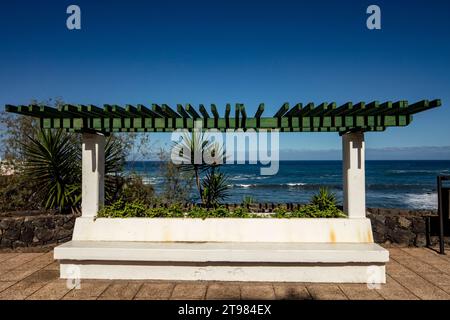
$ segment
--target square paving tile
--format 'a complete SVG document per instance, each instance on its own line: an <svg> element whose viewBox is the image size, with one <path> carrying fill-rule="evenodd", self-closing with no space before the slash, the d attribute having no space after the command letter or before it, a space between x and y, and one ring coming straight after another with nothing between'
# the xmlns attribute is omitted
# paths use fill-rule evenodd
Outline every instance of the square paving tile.
<svg viewBox="0 0 450 320"><path fill-rule="evenodd" d="M245 284L241 285L241 298L245 300L271 300L275 299L275 292L272 284L250 284L248 285Z"/></svg>
<svg viewBox="0 0 450 320"><path fill-rule="evenodd" d="M138 282L118 281L110 284L107 288L98 298L100 300L132 300L135 296L142 285L142 283Z"/></svg>
<svg viewBox="0 0 450 320"><path fill-rule="evenodd" d="M176 284L168 282L170 283L144 283L138 292L135 297L136 300L168 300L170 297Z"/></svg>
<svg viewBox="0 0 450 320"><path fill-rule="evenodd" d="M206 293L207 285L202 283L201 284L189 283L180 283L176 284L173 290L171 297L171 299L178 300L184 300L182 299L191 300L199 300L204 299Z"/></svg>
<svg viewBox="0 0 450 320"><path fill-rule="evenodd" d="M240 287L236 284L220 283L213 283L208 286L206 295L206 299L209 300L237 300L241 299Z"/></svg>

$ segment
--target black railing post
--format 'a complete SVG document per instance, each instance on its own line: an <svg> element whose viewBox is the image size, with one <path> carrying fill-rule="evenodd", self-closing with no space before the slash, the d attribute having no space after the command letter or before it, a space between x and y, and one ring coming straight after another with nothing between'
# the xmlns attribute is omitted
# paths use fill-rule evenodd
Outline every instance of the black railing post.
<svg viewBox="0 0 450 320"><path fill-rule="evenodd" d="M439 236L440 254L445 254L444 239L444 218L442 198L442 176L438 176L437 179L437 187L438 205L439 225Z"/></svg>

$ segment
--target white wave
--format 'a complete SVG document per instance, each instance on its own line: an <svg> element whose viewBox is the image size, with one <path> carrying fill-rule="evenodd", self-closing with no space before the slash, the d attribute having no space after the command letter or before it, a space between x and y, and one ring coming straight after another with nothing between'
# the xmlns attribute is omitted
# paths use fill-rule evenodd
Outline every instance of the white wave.
<svg viewBox="0 0 450 320"><path fill-rule="evenodd" d="M298 186L303 186L307 184L305 183L286 183L287 186L291 187ZM284 185L284 184L280 184L283 185Z"/></svg>
<svg viewBox="0 0 450 320"><path fill-rule="evenodd" d="M388 172L396 174L400 174L405 173L414 174L427 173L442 174L446 173L450 170L443 169L445 170L434 169L436 170L420 170L413 169L409 170L389 170Z"/></svg>
<svg viewBox="0 0 450 320"><path fill-rule="evenodd" d="M406 197L405 202L406 203L410 206L417 209L436 209L437 207L437 193L422 193L420 194L406 194L405 197Z"/></svg>
<svg viewBox="0 0 450 320"><path fill-rule="evenodd" d="M163 180L162 178L154 177L143 177L142 180L143 184L148 185L155 185L162 182Z"/></svg>
<svg viewBox="0 0 450 320"><path fill-rule="evenodd" d="M247 188L252 187L250 186L254 186L254 184L235 184L236 187Z"/></svg>

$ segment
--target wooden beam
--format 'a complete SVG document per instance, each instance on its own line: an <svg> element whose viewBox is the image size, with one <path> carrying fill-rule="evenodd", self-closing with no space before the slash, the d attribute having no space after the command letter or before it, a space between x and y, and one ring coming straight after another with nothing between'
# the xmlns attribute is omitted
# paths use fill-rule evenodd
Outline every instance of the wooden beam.
<svg viewBox="0 0 450 320"><path fill-rule="evenodd" d="M141 115L142 116L147 116L153 118L160 118L162 117L158 114L154 112L145 106L141 104L138 104L137 106L137 110Z"/></svg>
<svg viewBox="0 0 450 320"><path fill-rule="evenodd" d="M203 104L200 104L199 106L199 110L202 115L204 119L206 119L210 118L208 113L206 109Z"/></svg>
<svg viewBox="0 0 450 320"><path fill-rule="evenodd" d="M264 103L262 103L259 105L254 117L256 118L260 118L262 114L264 111Z"/></svg>
<svg viewBox="0 0 450 320"><path fill-rule="evenodd" d="M180 115L184 118L190 118L190 116L185 110L181 104L177 104L177 110Z"/></svg>
<svg viewBox="0 0 450 320"><path fill-rule="evenodd" d="M301 112L302 108L302 104L300 103L298 103L290 109L285 115L285 117L289 117L298 116Z"/></svg>
<svg viewBox="0 0 450 320"><path fill-rule="evenodd" d="M189 104L187 104L186 107L186 111L191 115L194 120L197 119L201 118L200 116L194 108Z"/></svg>
<svg viewBox="0 0 450 320"><path fill-rule="evenodd" d="M219 114L218 112L215 104L211 104L211 113L212 113L214 118L217 119L219 118Z"/></svg>
<svg viewBox="0 0 450 320"><path fill-rule="evenodd" d="M289 107L289 103L285 102L275 114L274 117L277 118L281 118L287 111L288 113Z"/></svg>

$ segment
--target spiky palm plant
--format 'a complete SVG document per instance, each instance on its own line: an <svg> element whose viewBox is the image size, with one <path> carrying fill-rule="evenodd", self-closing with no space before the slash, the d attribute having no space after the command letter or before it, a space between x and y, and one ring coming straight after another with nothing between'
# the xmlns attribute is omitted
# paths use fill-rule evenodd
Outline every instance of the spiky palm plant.
<svg viewBox="0 0 450 320"><path fill-rule="evenodd" d="M203 155L209 153L215 153L210 149L214 147L203 132L194 131L191 133L186 133L182 136L182 140L180 142L176 142L173 147L177 152L182 163L179 168L183 171L193 172L198 193L202 202L204 201L203 196L202 184L200 180L200 175L211 168L211 164L208 164L203 161Z"/></svg>
<svg viewBox="0 0 450 320"><path fill-rule="evenodd" d="M218 205L229 196L229 192L228 179L224 173L218 171L217 167L211 167L211 169L206 173L205 177L202 181L203 192L203 196L204 204L208 207L212 207Z"/></svg>
<svg viewBox="0 0 450 320"><path fill-rule="evenodd" d="M74 143L73 137L62 130L41 130L33 137L29 136L29 143L23 144L24 154L24 172L32 184L38 186L37 191L38 198L42 199L42 203L45 208L53 208L61 210L72 209L78 206L81 198L80 167L80 149L79 144Z"/></svg>
<svg viewBox="0 0 450 320"><path fill-rule="evenodd" d="M37 191L38 198L42 199L42 203L45 208L57 209L61 211L76 210L79 208L81 197L81 151L79 137L61 130L39 130L36 135L28 137L29 142L23 145L24 151L24 173L33 185L38 186ZM125 156L124 147L120 141L112 137L109 137L105 147L105 192L107 200L112 200L122 187L122 178L120 174L125 161Z"/></svg>

